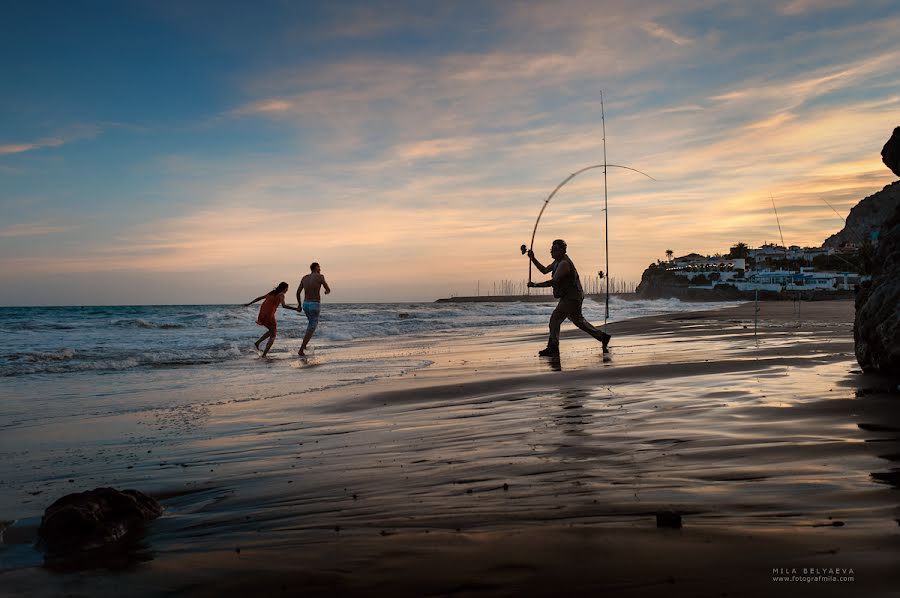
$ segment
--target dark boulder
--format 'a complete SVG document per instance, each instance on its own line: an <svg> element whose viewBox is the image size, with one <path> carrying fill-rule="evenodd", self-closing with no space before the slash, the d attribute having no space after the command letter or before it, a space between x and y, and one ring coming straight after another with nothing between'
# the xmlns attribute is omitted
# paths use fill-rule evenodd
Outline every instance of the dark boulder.
<svg viewBox="0 0 900 598"><path fill-rule="evenodd" d="M872 280L861 284L855 300L856 312L854 327L855 352L857 359L863 370L900 376L900 207L897 207L881 228L873 261ZM900 168L898 152L900 141L900 127L897 127L882 153L885 163L900 176ZM893 155L893 166L889 161L889 155Z"/></svg>
<svg viewBox="0 0 900 598"><path fill-rule="evenodd" d="M659 528L663 528L682 529L682 518L680 514L674 511L662 511L656 513L656 526Z"/></svg>
<svg viewBox="0 0 900 598"><path fill-rule="evenodd" d="M874 259L875 269L872 280L862 284L856 298L856 314L854 326L855 353L858 361L864 371L873 371L900 375L900 207L882 229Z"/></svg>
<svg viewBox="0 0 900 598"><path fill-rule="evenodd" d="M145 523L159 516L163 510L157 501L135 490L118 491L112 488L99 488L86 492L70 494L59 499L46 509L39 530L40 543L49 552L58 554L99 548L118 541L141 529Z"/></svg>
<svg viewBox="0 0 900 598"><path fill-rule="evenodd" d="M883 162L894 174L900 177L900 126L895 128L891 137L884 146L881 152Z"/></svg>

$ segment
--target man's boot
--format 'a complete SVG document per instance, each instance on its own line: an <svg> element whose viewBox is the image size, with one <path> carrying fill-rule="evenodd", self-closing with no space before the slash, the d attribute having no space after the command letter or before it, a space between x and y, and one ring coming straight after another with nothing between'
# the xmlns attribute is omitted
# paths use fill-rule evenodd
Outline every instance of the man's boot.
<svg viewBox="0 0 900 598"><path fill-rule="evenodd" d="M549 342L547 347L539 352L539 356L546 357L557 357L560 355L559 348L558 344L549 344Z"/></svg>

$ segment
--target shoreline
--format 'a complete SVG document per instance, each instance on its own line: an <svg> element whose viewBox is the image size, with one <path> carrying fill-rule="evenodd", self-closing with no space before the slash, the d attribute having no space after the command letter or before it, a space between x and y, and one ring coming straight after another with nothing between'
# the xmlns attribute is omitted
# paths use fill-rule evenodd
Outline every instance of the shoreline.
<svg viewBox="0 0 900 598"><path fill-rule="evenodd" d="M530 295L494 295L472 296L459 296L435 299L434 303L500 303L523 302L554 302L559 301L549 292ZM610 293L610 297L616 297L625 300L634 300L638 299L636 293ZM590 299L599 302L605 301L605 294L586 294L584 299Z"/></svg>
<svg viewBox="0 0 900 598"><path fill-rule="evenodd" d="M605 361L597 342L567 325L562 337L560 361L535 357L545 335L489 335L427 348L431 366L405 375L310 395L275 394L264 400L205 405L201 410L181 410L179 424L143 441L146 416L86 419L111 431L94 441L88 432L64 442L88 443L85 479L67 485L67 462L53 464L52 483L30 504L46 506L70 487L94 484L136 488L159 497L167 512L149 528L133 563L120 572L97 569L59 575L40 567L39 555L27 546L29 520L18 523L0 552L13 566L0 571L0 584L12 593L48 596L70 591L113 596L124 582L135 596L168 595L209 596L267 592L367 595L551 595L563 588L576 595L612 591L624 595L820 595L875 594L896 587L895 559L900 543L895 483L889 473L900 450L894 401L885 380L857 373L852 351L852 302L829 302L805 308L801 327L790 303L762 304L758 334L753 337L753 305L639 318L610 324L612 355ZM771 568L820 566L855 570L855 582L818 584L773 582ZM654 512L680 512L684 526L679 530L655 528ZM118 441L134 449L116 458Z"/></svg>

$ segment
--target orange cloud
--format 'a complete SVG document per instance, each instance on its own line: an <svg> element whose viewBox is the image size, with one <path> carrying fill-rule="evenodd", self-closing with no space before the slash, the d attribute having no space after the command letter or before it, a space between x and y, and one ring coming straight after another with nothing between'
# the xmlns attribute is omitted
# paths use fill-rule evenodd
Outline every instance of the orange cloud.
<svg viewBox="0 0 900 598"><path fill-rule="evenodd" d="M53 137L55 138L45 138L37 141L28 143L19 143L0 145L0 155L6 155L22 153L47 147L57 147L62 145L66 142L62 139Z"/></svg>

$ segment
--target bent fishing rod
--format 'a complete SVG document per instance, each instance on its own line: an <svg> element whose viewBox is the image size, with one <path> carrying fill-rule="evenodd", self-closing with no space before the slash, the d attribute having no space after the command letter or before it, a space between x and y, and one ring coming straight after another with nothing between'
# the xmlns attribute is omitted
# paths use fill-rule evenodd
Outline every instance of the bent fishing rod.
<svg viewBox="0 0 900 598"><path fill-rule="evenodd" d="M652 180L657 181L653 177L646 173L637 169L626 166L611 164L598 164L585 167L571 174L558 184L545 200L538 215L533 231L529 247L522 243L520 250L523 255L529 251L533 251L533 245L539 223L546 208L549 203L561 188L578 175L589 170L600 168L606 169L610 167L630 170L638 173ZM532 272L533 264L529 259L529 274L528 281L532 283Z"/></svg>

